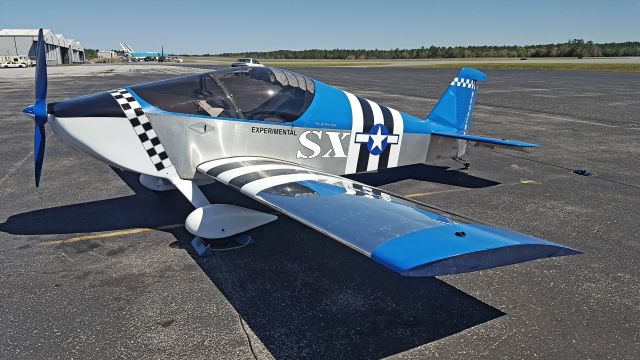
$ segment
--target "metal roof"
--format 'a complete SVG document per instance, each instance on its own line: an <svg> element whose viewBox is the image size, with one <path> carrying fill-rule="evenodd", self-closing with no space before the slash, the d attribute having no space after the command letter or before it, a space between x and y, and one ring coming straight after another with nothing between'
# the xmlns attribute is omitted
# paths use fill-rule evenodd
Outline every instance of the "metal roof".
<svg viewBox="0 0 640 360"><path fill-rule="evenodd" d="M0 29L0 36L38 36L38 33L39 29ZM48 33L53 31L50 29L43 29L43 33L46 35Z"/></svg>
<svg viewBox="0 0 640 360"><path fill-rule="evenodd" d="M56 34L50 29L43 29L43 33L46 43L59 46L72 48L76 50L84 51L82 44L78 41L71 39L65 38L63 34ZM0 29L0 37L5 36L26 36L33 37L36 42L39 30L40 29Z"/></svg>
<svg viewBox="0 0 640 360"><path fill-rule="evenodd" d="M71 48L75 50L83 50L83 49L79 42L73 39L69 39L68 37L67 41L69 42Z"/></svg>
<svg viewBox="0 0 640 360"><path fill-rule="evenodd" d="M36 42L38 34L39 29L0 29L0 37L5 36L13 36L20 37L18 36L31 37ZM43 29L43 33L44 37L46 43L54 45L60 46L60 41L53 31L50 29Z"/></svg>
<svg viewBox="0 0 640 360"><path fill-rule="evenodd" d="M63 34L55 34L59 41L59 45L62 47L70 47L70 45L68 41L64 36Z"/></svg>

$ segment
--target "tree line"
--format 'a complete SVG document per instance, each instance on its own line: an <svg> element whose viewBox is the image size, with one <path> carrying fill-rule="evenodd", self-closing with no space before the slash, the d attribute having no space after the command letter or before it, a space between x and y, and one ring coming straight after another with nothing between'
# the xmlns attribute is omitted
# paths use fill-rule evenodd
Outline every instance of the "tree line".
<svg viewBox="0 0 640 360"><path fill-rule="evenodd" d="M344 59L348 60L385 59L454 58L511 57L525 58L530 57L605 57L628 56L640 56L640 42L596 43L579 39L574 39L565 43L555 44L516 46L491 46L425 47L413 49L393 49L387 50L341 49L282 50L258 52L221 53L213 56L238 57L249 57L265 59ZM212 56L211 54L204 54L204 56Z"/></svg>

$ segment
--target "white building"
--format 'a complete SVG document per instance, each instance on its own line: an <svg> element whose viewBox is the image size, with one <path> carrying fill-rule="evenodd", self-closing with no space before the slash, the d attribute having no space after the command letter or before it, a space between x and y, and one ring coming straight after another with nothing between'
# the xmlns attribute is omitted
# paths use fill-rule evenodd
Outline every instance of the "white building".
<svg viewBox="0 0 640 360"><path fill-rule="evenodd" d="M97 57L100 59L114 59L118 58L118 54L116 52L112 51L98 51L97 53Z"/></svg>
<svg viewBox="0 0 640 360"><path fill-rule="evenodd" d="M80 42L70 39L65 38L62 34L57 35L50 29L44 29L43 32L45 43L47 64L52 65L76 63L85 60L84 49ZM36 49L39 29L0 29L0 56L28 56L31 60L36 60Z"/></svg>

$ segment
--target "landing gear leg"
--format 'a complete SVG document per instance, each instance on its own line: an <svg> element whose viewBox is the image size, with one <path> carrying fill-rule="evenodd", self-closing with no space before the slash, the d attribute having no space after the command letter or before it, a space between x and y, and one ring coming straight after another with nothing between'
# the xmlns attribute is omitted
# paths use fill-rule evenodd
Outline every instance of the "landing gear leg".
<svg viewBox="0 0 640 360"><path fill-rule="evenodd" d="M196 208L187 218L185 222L185 229L195 236L191 242L192 248L202 257L212 256L214 252L238 249L246 246L254 242L250 236L243 232L278 219L275 215L225 204L211 204L195 182L174 177L168 179L192 204Z"/></svg>
<svg viewBox="0 0 640 360"><path fill-rule="evenodd" d="M466 170L470 167L470 163L469 161L464 159L460 157L453 157L452 159L457 162L463 165L464 166L464 170Z"/></svg>

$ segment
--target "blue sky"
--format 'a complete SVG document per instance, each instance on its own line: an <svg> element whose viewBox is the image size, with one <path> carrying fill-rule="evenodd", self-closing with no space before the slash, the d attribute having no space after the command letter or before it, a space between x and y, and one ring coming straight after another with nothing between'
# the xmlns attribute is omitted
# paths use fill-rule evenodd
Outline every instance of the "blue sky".
<svg viewBox="0 0 640 360"><path fill-rule="evenodd" d="M70 1L6 0L0 12L0 28L51 28L56 32L81 41L88 48L110 49L119 48L118 42L128 42L136 51L158 51L163 44L166 51L177 53L214 53L252 50L357 48L378 49L470 45L533 44L563 42L574 37L599 42L626 41L640 41L640 0L604 1L495 0L479 1L450 0L446 1L377 1L322 0L318 1L242 0L236 3L232 0L154 0Z"/></svg>

